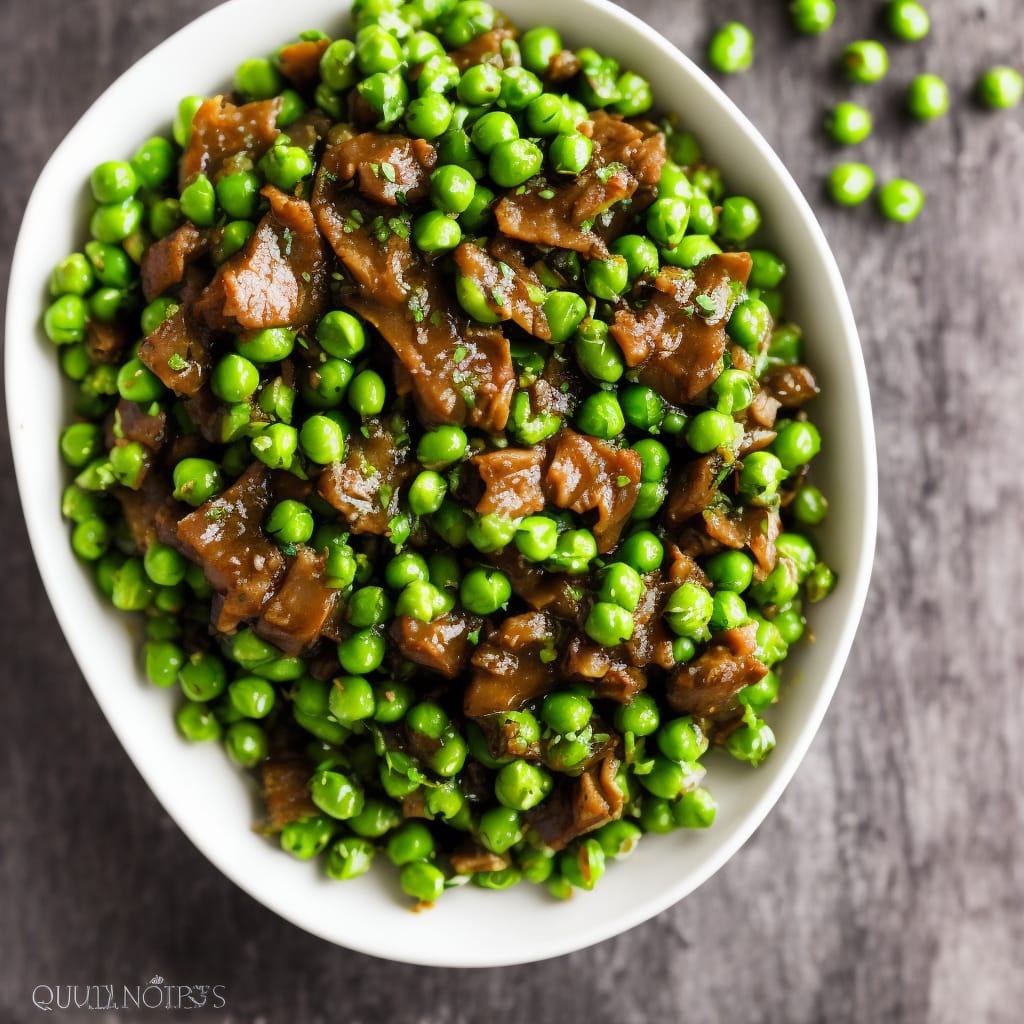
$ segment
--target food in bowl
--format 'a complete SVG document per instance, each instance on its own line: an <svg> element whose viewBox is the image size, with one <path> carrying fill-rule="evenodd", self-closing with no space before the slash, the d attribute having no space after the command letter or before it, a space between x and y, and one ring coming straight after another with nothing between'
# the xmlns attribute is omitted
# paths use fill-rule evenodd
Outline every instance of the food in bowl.
<svg viewBox="0 0 1024 1024"><path fill-rule="evenodd" d="M321 855L330 878L355 878L384 849L412 898L429 903L459 881L500 889L526 878L560 896L595 885L608 859L628 854L643 833L711 825L716 811L700 759L712 745L756 766L775 743L761 712L778 698L780 664L804 631L803 602L825 596L835 581L802 529L822 521L827 503L806 476L821 439L801 407L818 392L796 327L782 322L783 260L750 244L761 222L755 202L728 194L691 135L655 114L648 83L592 50L567 51L553 28L518 32L486 3L356 3L353 40L310 33L238 68L233 95L183 100L171 139L149 139L131 160L102 163L92 175L91 241L56 267L44 325L80 395L60 449L77 474L63 497L73 547L117 609L146 614L145 672L156 685L181 687L178 727L188 739L222 739L234 760L258 773L267 804L266 830L300 859Z"/></svg>

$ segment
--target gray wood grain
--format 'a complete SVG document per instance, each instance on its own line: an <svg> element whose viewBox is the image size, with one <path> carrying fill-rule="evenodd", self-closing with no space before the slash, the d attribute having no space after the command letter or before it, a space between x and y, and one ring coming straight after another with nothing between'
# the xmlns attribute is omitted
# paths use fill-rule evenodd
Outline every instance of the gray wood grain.
<svg viewBox="0 0 1024 1024"><path fill-rule="evenodd" d="M501 971L432 971L393 965L338 950L285 924L228 883L194 850L156 804L110 733L60 637L31 560L14 489L8 445L0 446L2 554L3 743L0 750L5 806L0 826L0 1022L37 1020L29 995L37 983L139 982L153 975L227 985L226 1021L377 1021L458 1024L483 1020L831 1022L1016 1022L1024 1001L1024 754L1024 656L1020 446L1024 425L1020 283L1024 278L1024 110L998 116L977 111L966 94L980 68L1024 53L1024 27L1016 0L933 1L934 31L926 46L893 46L891 79L863 95L877 112L877 132L862 151L884 176L906 173L927 187L926 214L911 229L886 224L871 210L837 211L820 196L820 179L838 157L817 130L823 108L847 92L830 71L841 42L876 33L877 3L844 3L833 32L820 39L794 38L787 29L783 2L623 0L685 50L699 55L713 24L736 15L757 31L756 70L726 82L727 89L776 147L816 206L846 277L861 329L874 400L881 459L881 517L877 565L867 613L836 701L801 771L767 822L727 867L689 899L627 935L557 961ZM106 84L170 31L212 5L211 1L7 0L0 7L6 88L0 106L5 174L0 200L0 267L4 279L23 203L48 153ZM951 116L928 127L911 126L899 111L901 87L923 68L943 72L955 93Z"/></svg>

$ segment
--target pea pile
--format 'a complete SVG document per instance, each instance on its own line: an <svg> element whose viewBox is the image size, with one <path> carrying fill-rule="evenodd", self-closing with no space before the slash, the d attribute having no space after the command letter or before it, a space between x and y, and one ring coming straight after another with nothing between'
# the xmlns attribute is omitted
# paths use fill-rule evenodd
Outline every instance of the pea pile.
<svg viewBox="0 0 1024 1024"><path fill-rule="evenodd" d="M708 47L708 59L713 68L725 74L747 71L753 64L754 38L747 26L731 21L716 31ZM875 40L855 40L844 47L840 58L841 69L850 83L868 85L883 81L889 70L889 57L885 45ZM1024 97L1024 75L1014 67L998 65L985 70L974 85L977 101L991 110L1006 110L1017 106ZM826 181L827 192L836 204L849 207L861 204L875 191L876 177L872 168L864 162L842 162L833 168ZM942 117L950 107L949 87L936 73L917 74L906 87L905 109L916 121L927 122ZM924 40L931 30L931 17L920 0L887 0L884 11L886 27L897 42L914 43ZM925 194L917 183L901 177L881 185L877 193L878 208L887 219L907 224L917 218L924 206ZM825 131L837 145L850 146L863 142L872 133L872 114L860 104L843 100L826 115ZM807 35L821 35L831 27L836 15L836 0L792 0L789 10L794 31Z"/></svg>
<svg viewBox="0 0 1024 1024"><path fill-rule="evenodd" d="M330 879L353 879L381 852L399 868L403 891L423 903L466 881L494 890L531 880L558 897L593 888L609 861L629 854L643 833L711 826L717 811L701 759L713 747L756 767L776 744L763 712L778 699L782 662L805 632L804 604L825 598L837 580L805 534L827 516L827 499L806 477L822 437L800 406L817 392L797 325L785 320L784 259L755 244L762 214L752 198L730 194L693 135L654 112L650 84L593 49L568 50L549 26L517 33L490 4L476 0L356 0L350 39L313 31L239 67L227 106L194 96L181 101L171 133L94 169L89 240L54 269L43 327L75 392L75 420L62 431L59 451L75 476L62 497L73 549L115 608L145 617L144 670L154 685L181 691L176 726L189 741L222 741L232 760L258 774L268 805L267 829L297 859L319 858ZM580 225L555 225L576 248L538 241L517 249L494 225L519 203L625 186L634 190ZM437 366L464 389L434 393L432 374L407 370L400 341L411 330L433 338ZM488 245L531 254L529 266L498 265L505 292L483 287L466 262ZM600 131L627 138L636 177L657 169L648 186L601 157ZM711 362L682 369L657 348L673 330ZM346 185L339 170L354 151L384 145L421 163L356 159ZM473 346L487 345L495 384L459 376ZM401 254L400 279L371 273L360 291L353 279L380 253ZM291 304L288 322L243 323L273 302ZM408 279L421 283L390 308L379 295ZM205 132L211 117L245 118L245 130ZM239 139L217 166L203 139ZM369 194L389 200L390 221L366 216ZM490 495L528 506L526 513L481 509ZM256 265L274 270L237 298ZM439 395L451 404L443 417L422 412ZM446 323L458 326L448 349L435 341ZM336 260L320 234L337 224Z"/></svg>

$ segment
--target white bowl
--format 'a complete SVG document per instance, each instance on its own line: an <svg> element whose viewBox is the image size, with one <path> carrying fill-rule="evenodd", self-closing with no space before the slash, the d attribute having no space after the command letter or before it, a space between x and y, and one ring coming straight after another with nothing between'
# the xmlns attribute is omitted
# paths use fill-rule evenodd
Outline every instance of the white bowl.
<svg viewBox="0 0 1024 1024"><path fill-rule="evenodd" d="M270 0L232 0L177 32L117 80L74 127L43 171L27 208L14 258L8 298L6 361L8 410L18 482L35 557L64 634L111 727L151 789L188 837L219 869L262 903L297 925L332 942L377 956L424 965L491 966L533 961L576 950L633 927L683 898L717 871L753 833L788 784L817 732L848 655L867 590L876 528L876 462L869 396L856 328L837 266L810 208L778 158L742 114L700 70L653 29L606 0L506 0L501 5L518 25L554 24L570 44L594 46L649 77L661 108L674 111L701 139L711 160L723 169L731 189L755 197L764 211L767 234L790 266L787 300L792 316L805 327L808 355L824 390L813 411L826 445L816 476L833 503L829 519L819 534L821 551L838 572L839 585L831 598L809 611L815 642L798 645L788 664L782 702L769 715L779 746L756 772L724 756L710 756L708 784L720 803L718 819L710 830L646 837L629 860L612 865L596 890L559 904L534 885L496 894L471 887L449 893L431 911L412 915L386 868L344 885L328 881L310 864L297 863L250 829L259 812L250 783L216 745L190 745L178 738L172 720L172 696L147 684L138 664L136 637L123 616L106 607L70 550L59 504L65 476L57 451L57 435L68 414L68 399L51 346L39 329L49 271L58 260L83 244L85 183L92 167L104 159L129 156L145 137L164 131L181 95L224 91L241 59L268 52L311 25L339 34L349 4L335 0L306 0L301 6Z"/></svg>

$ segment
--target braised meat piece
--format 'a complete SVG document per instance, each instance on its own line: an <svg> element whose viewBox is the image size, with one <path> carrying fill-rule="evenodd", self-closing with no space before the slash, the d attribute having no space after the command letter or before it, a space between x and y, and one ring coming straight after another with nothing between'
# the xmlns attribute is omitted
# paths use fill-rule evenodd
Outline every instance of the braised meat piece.
<svg viewBox="0 0 1024 1024"><path fill-rule="evenodd" d="M676 668L666 681L666 697L670 706L679 713L718 720L724 720L736 715L740 708L738 693L745 687L757 682L767 674L768 668L751 653L735 654L728 642L719 644L718 637L695 659Z"/></svg>
<svg viewBox="0 0 1024 1024"><path fill-rule="evenodd" d="M646 136L641 130L617 117L598 111L592 115L593 121L578 126L591 135L594 146L593 158L584 172L564 183L550 183L543 177L532 179L523 189L505 195L494 208L500 230L504 235L526 242L577 251L591 258L604 258L607 254L606 242L593 229L593 219L614 205L632 197L640 189L655 189L666 157L664 136L659 132Z"/></svg>
<svg viewBox="0 0 1024 1024"><path fill-rule="evenodd" d="M411 460L409 440L404 421L398 416L389 418L371 417L364 422L365 432L354 432L350 437L344 462L331 464L321 472L317 484L318 494L339 512L351 530L356 534L368 533L390 536L390 522L399 511L400 488L417 472L417 464Z"/></svg>
<svg viewBox="0 0 1024 1024"><path fill-rule="evenodd" d="M220 95L203 101L193 117L189 142L180 163L178 187L182 190L200 174L205 174L214 182L231 158L243 153L255 162L269 149L278 135L277 121L283 102L279 97L236 106Z"/></svg>
<svg viewBox="0 0 1024 1024"><path fill-rule="evenodd" d="M320 637L334 610L340 592L327 586L324 568L326 556L305 545L299 545L280 586L263 608L262 612L254 627L255 632L291 657L309 650Z"/></svg>
<svg viewBox="0 0 1024 1024"><path fill-rule="evenodd" d="M549 500L558 507L570 509L580 514L596 510L599 514L593 529L600 553L608 552L614 547L639 495L641 462L638 454L630 449L618 448L608 442L575 432L565 427L559 435L545 479Z"/></svg>
<svg viewBox="0 0 1024 1024"><path fill-rule="evenodd" d="M278 65L281 72L293 88L301 93L309 93L315 88L320 76L320 61L331 40L327 38L312 40L300 40L282 47L278 54ZM289 125L289 137L293 125Z"/></svg>
<svg viewBox="0 0 1024 1024"><path fill-rule="evenodd" d="M500 330L471 322L455 301L438 268L410 245L408 221L385 217L380 206L366 202L340 186L332 167L339 167L338 147L332 147L325 155L313 196L313 207L323 233L355 281L356 291L343 297L349 307L376 327L395 353L401 365L400 388L411 390L421 419L428 424L467 424L493 433L504 429L516 380L507 339Z"/></svg>
<svg viewBox="0 0 1024 1024"><path fill-rule="evenodd" d="M517 31L506 27L497 27L478 36L463 47L450 51L449 55L461 72L476 64L487 63L502 68L520 65L518 47L506 45L517 38Z"/></svg>
<svg viewBox="0 0 1024 1024"><path fill-rule="evenodd" d="M491 852L472 840L467 840L451 853L449 860L456 875L470 875L482 872L500 871L508 867L511 862L510 856L506 854L499 855Z"/></svg>
<svg viewBox="0 0 1024 1024"><path fill-rule="evenodd" d="M715 509L708 509L704 515L704 528L708 536L724 546L739 549L748 548L755 559L754 577L759 580L764 579L776 565L776 539L781 529L781 522L778 511L774 509L760 509L751 507L738 514L731 514Z"/></svg>
<svg viewBox="0 0 1024 1024"><path fill-rule="evenodd" d="M644 673L624 660L625 650L621 648L608 648L594 643L584 636L577 634L569 641L563 663L563 668L567 679L592 685L596 698L613 700L624 705L630 703L635 695L646 688L647 680Z"/></svg>
<svg viewBox="0 0 1024 1024"><path fill-rule="evenodd" d="M155 241L144 251L140 268L143 292L147 301L151 301L182 282L187 267L208 253L210 240L209 232L197 229L192 223L187 221L166 237Z"/></svg>
<svg viewBox="0 0 1024 1024"><path fill-rule="evenodd" d="M203 569L207 583L225 599L215 626L222 633L233 634L240 622L258 616L278 585L285 572L285 560L280 550L263 533L262 524L270 501L269 472L261 463L254 463L226 490L181 519L177 526L177 537L180 548Z"/></svg>
<svg viewBox="0 0 1024 1024"><path fill-rule="evenodd" d="M503 321L511 320L528 333L542 340L550 340L551 332L543 306L546 292L535 274L520 257L518 267L495 255L489 254L472 242L462 242L454 252L455 262L463 275L476 283L483 293L489 309ZM509 246L499 247L499 251L507 247L509 259L519 254Z"/></svg>
<svg viewBox="0 0 1024 1024"><path fill-rule="evenodd" d="M548 798L525 815L526 822L541 843L556 851L565 849L574 839L621 817L624 807L625 797L616 780L619 762L615 754L609 753L597 764L587 768L575 779L561 778Z"/></svg>
<svg viewBox="0 0 1024 1024"><path fill-rule="evenodd" d="M471 461L477 468L485 487L484 495L476 505L476 511L482 515L497 514L513 520L542 510L546 502L541 484L543 467L547 457L546 449L541 444L527 449L506 448L480 454L472 457Z"/></svg>
<svg viewBox="0 0 1024 1024"><path fill-rule="evenodd" d="M113 433L128 442L138 442L154 452L160 451L167 439L167 415L165 410L159 407L157 412L153 414L136 402L121 399L115 409Z"/></svg>
<svg viewBox="0 0 1024 1024"><path fill-rule="evenodd" d="M818 394L820 389L810 368L801 364L770 367L762 377L762 387L766 393L777 401L782 408L789 409L798 408Z"/></svg>
<svg viewBox="0 0 1024 1024"><path fill-rule="evenodd" d="M671 579L663 579L659 570L645 577L645 590L634 613L634 631L632 637L624 645L629 663L641 669L654 665L667 670L674 666L673 642L674 637L664 623L663 613L669 597L679 585Z"/></svg>
<svg viewBox="0 0 1024 1024"><path fill-rule="evenodd" d="M433 145L422 139L411 139L405 136L368 132L356 135L333 147L330 154L330 169L343 182L357 177L357 188L366 199L393 207L418 202L428 196L430 185L430 173L437 164L437 155Z"/></svg>
<svg viewBox="0 0 1024 1024"><path fill-rule="evenodd" d="M683 465L671 482L664 514L666 525L675 530L689 519L705 510L714 500L718 492L719 477L724 465L723 459L715 452L691 459Z"/></svg>
<svg viewBox="0 0 1024 1024"><path fill-rule="evenodd" d="M161 381L166 387L181 395L194 395L201 389L209 374L212 360L210 331L195 320L187 307L182 306L163 321L139 346L138 357Z"/></svg>
<svg viewBox="0 0 1024 1024"><path fill-rule="evenodd" d="M309 781L313 774L313 767L301 757L270 757L260 765L260 778L266 809L266 831L271 834L277 834L289 823L321 814L320 810L312 801L309 790Z"/></svg>
<svg viewBox="0 0 1024 1024"><path fill-rule="evenodd" d="M468 667L470 656L474 649L470 636L481 627L483 620L466 612L454 611L441 616L429 623L407 616L397 616L390 628L390 634L402 655L414 663L450 679L455 679Z"/></svg>
<svg viewBox="0 0 1024 1024"><path fill-rule="evenodd" d="M270 201L271 209L263 218L243 249L220 266L210 284L196 303L195 314L212 330L242 331L276 327L303 328L316 322L326 310L329 298L329 269L326 246L318 230L309 204L268 185L260 192Z"/></svg>
<svg viewBox="0 0 1024 1024"><path fill-rule="evenodd" d="M501 552L490 557L495 567L499 569L508 577L513 593L536 611L547 611L561 619L573 622L580 618L583 589L587 586L589 578L551 572L523 558L513 546L509 545Z"/></svg>
<svg viewBox="0 0 1024 1024"><path fill-rule="evenodd" d="M555 623L546 613L531 612L508 618L478 646L471 659L472 673L464 694L464 712L468 718L477 718L519 709L526 703L550 691L558 684L557 654L554 643L559 631Z"/></svg>
<svg viewBox="0 0 1024 1024"><path fill-rule="evenodd" d="M132 337L126 325L118 321L107 323L91 317L87 323L85 345L90 358L96 363L117 363L121 361L124 351L128 346Z"/></svg>
<svg viewBox="0 0 1024 1024"><path fill-rule="evenodd" d="M709 256L693 271L671 268L664 268L642 296L644 305L639 309L622 302L616 312L610 334L622 350L626 363L632 367L639 367L638 380L656 390L674 404L687 404L713 383L720 370L727 339L725 328L737 299L737 285L745 284L751 268L749 253L723 253Z"/></svg>

